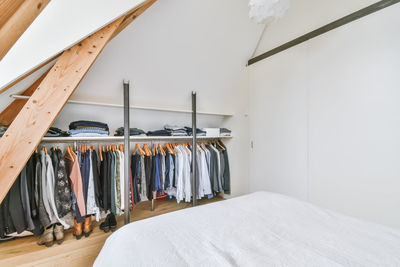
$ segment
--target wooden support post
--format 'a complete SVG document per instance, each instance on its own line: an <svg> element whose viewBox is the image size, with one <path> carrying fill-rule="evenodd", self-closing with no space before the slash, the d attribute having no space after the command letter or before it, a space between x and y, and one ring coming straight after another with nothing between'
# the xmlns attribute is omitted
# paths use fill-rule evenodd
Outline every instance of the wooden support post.
<svg viewBox="0 0 400 267"><path fill-rule="evenodd" d="M84 76L87 72L122 21L123 16L110 24L64 52L32 95L0 140L0 169L2 173L0 179L0 203L4 198L8 191L23 168L34 150L37 146L63 107L77 87Z"/></svg>
<svg viewBox="0 0 400 267"><path fill-rule="evenodd" d="M0 61L4 56L19 38L35 19L45 7L49 2L51 0L25 0L18 8L15 12L4 24L0 29Z"/></svg>
<svg viewBox="0 0 400 267"><path fill-rule="evenodd" d="M22 109L25 104L28 100L26 99L16 99L9 105L0 113L0 125L4 125L9 126L18 114ZM29 88L24 91L21 95L27 96L31 96L42 81L46 76L49 71L46 71L41 77L32 84Z"/></svg>

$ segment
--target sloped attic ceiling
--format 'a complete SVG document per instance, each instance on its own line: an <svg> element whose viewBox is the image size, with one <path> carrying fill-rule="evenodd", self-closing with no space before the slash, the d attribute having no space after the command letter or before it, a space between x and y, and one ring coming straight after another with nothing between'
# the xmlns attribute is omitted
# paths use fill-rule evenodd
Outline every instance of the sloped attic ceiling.
<svg viewBox="0 0 400 267"><path fill-rule="evenodd" d="M120 0L116 1L102 0L87 0L83 1L77 0L52 0L43 11L29 27L0 62L0 90L8 86L29 72L60 53L103 27L122 15L144 2L146 0Z"/></svg>
<svg viewBox="0 0 400 267"><path fill-rule="evenodd" d="M168 107L187 109L187 98L191 90L201 90L201 98L208 100L199 102L198 106L199 110L219 111L230 113L233 108L230 91L237 86L237 80L254 50L264 26L251 21L248 15L248 0L164 0L156 2L144 15L139 17L107 45L87 74L71 98L75 100L115 103L119 104L122 100L121 79L130 79L134 90L130 97L132 105ZM0 110L6 107L13 99L7 96L22 92L32 84L51 64L26 78L2 94L0 98ZM68 121L76 106L66 105L56 122L56 126L63 127L61 121ZM97 119L96 112L91 112L93 120ZM116 118L121 118L116 110ZM86 108L79 105L80 109Z"/></svg>

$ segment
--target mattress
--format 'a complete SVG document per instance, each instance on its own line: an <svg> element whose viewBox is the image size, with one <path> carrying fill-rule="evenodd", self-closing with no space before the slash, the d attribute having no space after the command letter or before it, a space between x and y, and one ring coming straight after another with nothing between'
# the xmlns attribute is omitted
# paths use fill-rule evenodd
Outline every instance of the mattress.
<svg viewBox="0 0 400 267"><path fill-rule="evenodd" d="M366 222L318 207L314 205L285 196L266 192L258 192L228 200L170 213L128 224L111 235L107 240L93 266L265 266L291 266L295 267L308 266L347 266L358 267L379 266L400 267L400 231L372 223Z"/></svg>

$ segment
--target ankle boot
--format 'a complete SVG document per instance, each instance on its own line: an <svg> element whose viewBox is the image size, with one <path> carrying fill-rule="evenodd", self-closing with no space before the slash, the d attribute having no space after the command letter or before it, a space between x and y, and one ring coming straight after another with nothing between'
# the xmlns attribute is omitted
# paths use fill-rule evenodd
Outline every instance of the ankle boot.
<svg viewBox="0 0 400 267"><path fill-rule="evenodd" d="M108 214L110 215L109 220L109 224L111 231L114 231L116 229L117 225L117 223L115 215L112 213Z"/></svg>
<svg viewBox="0 0 400 267"><path fill-rule="evenodd" d="M105 232L105 233L109 232L110 228L109 221L110 214L108 214L105 219L104 222L101 223L99 228Z"/></svg>
<svg viewBox="0 0 400 267"><path fill-rule="evenodd" d="M74 230L73 234L76 238L78 241L82 236L82 222L78 223L75 218L74 220Z"/></svg>
<svg viewBox="0 0 400 267"><path fill-rule="evenodd" d="M53 229L54 225L51 225L46 227L43 233L40 237L37 242L38 245L44 245L47 247L49 247L53 245L54 238L53 233Z"/></svg>
<svg viewBox="0 0 400 267"><path fill-rule="evenodd" d="M64 226L59 223L56 223L54 227L54 235L55 239L59 245L60 244L63 242L64 236Z"/></svg>
<svg viewBox="0 0 400 267"><path fill-rule="evenodd" d="M91 216L89 216L85 218L84 225L84 233L85 237L89 237L89 236L92 231L92 227Z"/></svg>

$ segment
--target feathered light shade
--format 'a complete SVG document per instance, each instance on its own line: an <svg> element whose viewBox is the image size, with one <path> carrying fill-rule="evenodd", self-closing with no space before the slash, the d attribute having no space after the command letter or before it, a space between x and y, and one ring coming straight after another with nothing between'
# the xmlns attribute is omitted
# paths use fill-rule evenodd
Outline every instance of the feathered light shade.
<svg viewBox="0 0 400 267"><path fill-rule="evenodd" d="M290 6L290 0L250 0L249 3L250 10L249 13L249 17L254 20L258 23L267 23L281 17Z"/></svg>

